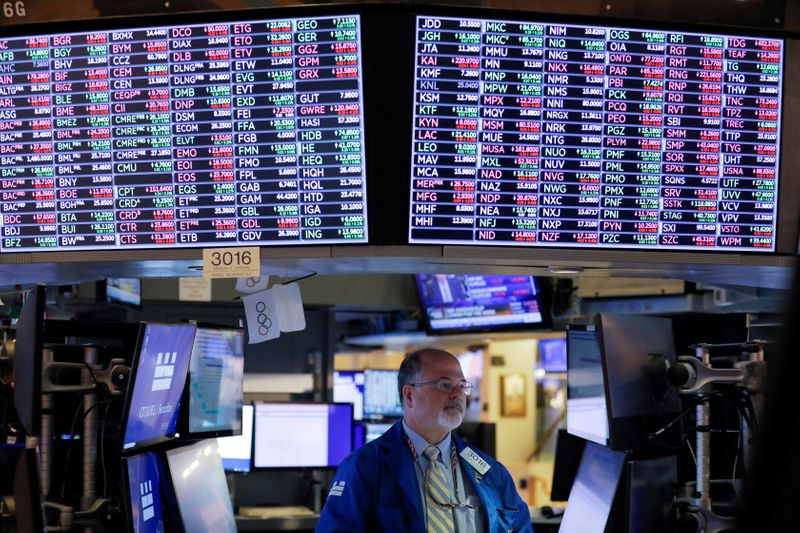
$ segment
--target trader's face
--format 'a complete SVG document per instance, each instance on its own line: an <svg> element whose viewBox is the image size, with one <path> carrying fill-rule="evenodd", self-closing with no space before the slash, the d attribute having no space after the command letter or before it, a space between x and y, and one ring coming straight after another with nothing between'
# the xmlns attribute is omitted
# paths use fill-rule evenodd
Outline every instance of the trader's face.
<svg viewBox="0 0 800 533"><path fill-rule="evenodd" d="M447 432L459 427L462 423L466 406L466 395L460 387L456 387L450 392L443 392L434 384L412 386L407 385L404 389L405 416L412 419L421 427L428 428L431 432L442 431ZM415 382L430 382L439 380L443 378L449 379L452 383L459 383L465 379L458 360L449 353L441 351L432 351L423 353L422 360L422 368Z"/></svg>

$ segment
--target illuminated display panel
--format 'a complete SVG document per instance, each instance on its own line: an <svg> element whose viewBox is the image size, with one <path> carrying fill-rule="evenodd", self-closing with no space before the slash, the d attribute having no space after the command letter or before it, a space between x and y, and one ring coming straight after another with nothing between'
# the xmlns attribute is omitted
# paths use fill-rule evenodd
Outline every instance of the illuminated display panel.
<svg viewBox="0 0 800 533"><path fill-rule="evenodd" d="M783 53L783 41L778 39L596 26L419 16L416 23L416 59L409 239L411 243L508 245L687 250L707 249L769 252L775 251Z"/></svg>
<svg viewBox="0 0 800 533"><path fill-rule="evenodd" d="M156 26L73 33L0 38L0 153L2 236L0 252L249 245L350 243L367 241L360 17L348 15Z"/></svg>

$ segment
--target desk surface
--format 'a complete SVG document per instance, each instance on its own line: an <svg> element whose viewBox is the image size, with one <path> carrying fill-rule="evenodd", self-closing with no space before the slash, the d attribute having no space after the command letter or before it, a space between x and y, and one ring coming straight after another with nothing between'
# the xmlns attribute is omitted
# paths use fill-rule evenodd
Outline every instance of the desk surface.
<svg viewBox="0 0 800 533"><path fill-rule="evenodd" d="M298 506L266 506L264 507L241 507L235 518L238 531L300 531L304 530L313 531L317 523L319 516L310 509Z"/></svg>

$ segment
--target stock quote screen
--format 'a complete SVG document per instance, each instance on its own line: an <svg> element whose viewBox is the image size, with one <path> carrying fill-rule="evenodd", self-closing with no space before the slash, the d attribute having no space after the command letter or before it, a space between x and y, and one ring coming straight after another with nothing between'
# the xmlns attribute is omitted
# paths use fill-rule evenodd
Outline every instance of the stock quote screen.
<svg viewBox="0 0 800 533"><path fill-rule="evenodd" d="M0 170L2 230L1 252L63 250L363 242L367 240L360 20L358 16L330 16L145 27L74 33L0 38Z"/></svg>
<svg viewBox="0 0 800 533"><path fill-rule="evenodd" d="M426 17L417 17L415 94L409 236L410 243L461 244L774 251L776 234L783 44L780 39L562 24Z"/></svg>

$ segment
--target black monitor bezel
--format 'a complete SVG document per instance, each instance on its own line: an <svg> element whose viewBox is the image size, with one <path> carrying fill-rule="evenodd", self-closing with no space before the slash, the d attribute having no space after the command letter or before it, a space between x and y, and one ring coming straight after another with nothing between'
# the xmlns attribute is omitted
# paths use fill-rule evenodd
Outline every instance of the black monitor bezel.
<svg viewBox="0 0 800 533"><path fill-rule="evenodd" d="M191 378L191 360L194 355L194 348L190 357L186 383L181 398L177 427L180 438L190 440L202 440L207 438L233 436L241 435L244 419L240 418L239 430L238 434L235 429L200 431L193 432L189 430L190 422L190 406L191 394L190 390ZM245 341L245 331L243 327L229 326L221 326L208 324L198 323L197 330L203 329L236 331L240 334L242 341L244 347ZM244 399L243 385L244 375L244 349L242 350L242 400L240 403L240 407L245 404ZM197 336L194 337L196 342Z"/></svg>
<svg viewBox="0 0 800 533"><path fill-rule="evenodd" d="M532 279L537 290L534 296L538 303L542 318L541 322L533 323L500 324L489 326L478 325L459 328L454 327L434 328L427 308L424 304L424 299L420 280L420 276L430 274L412 274L413 281L416 291L418 306L422 315L422 319L425 332L429 336L500 332L531 331L549 331L552 327L551 301L552 297L550 283L546 282L546 278L530 274L518 274L522 276L526 276ZM504 275L502 274L452 274L459 276L472 275L489 276Z"/></svg>
<svg viewBox="0 0 800 533"><path fill-rule="evenodd" d="M126 431L130 413L129 412L134 392L134 388L139 370L141 351L146 330L149 325L158 325L194 327L194 324L178 323L152 322L141 322L139 331L132 358L130 378L125 395L120 423L119 440L119 444L120 454L124 456L129 455L134 455L144 450L159 446L174 441L180 436L176 426L176 432L169 435L165 435L141 441L137 441L132 447L124 448ZM179 402L181 402L183 392L179 397ZM180 405L175 407L180 410Z"/></svg>
<svg viewBox="0 0 800 533"><path fill-rule="evenodd" d="M257 415L259 405L345 405L350 406L351 415L350 434L350 451L348 455L354 452L355 438L354 429L356 422L353 418L354 407L352 403L334 402L312 401L282 402L258 401L253 403L254 407L254 414L251 462L251 471L288 471L292 470L297 471L325 470L330 471L334 471L341 465L329 466L271 466L267 467L263 466L258 466L256 462L257 449L256 445L257 423L258 418Z"/></svg>
<svg viewBox="0 0 800 533"><path fill-rule="evenodd" d="M180 18L180 24L218 23L253 20L270 20L284 18L329 17L338 15L359 17L360 23L361 86L362 112L364 137L362 141L364 157L363 167L365 199L364 226L366 236L365 240L318 243L311 241L279 241L257 243L258 247L290 249L300 247L314 248L343 246L352 247L365 247L373 244L369 197L371 161L380 159L370 155L370 139L378 138L380 129L372 130L366 110L370 105L369 92L366 88L366 72L371 70L364 55L368 47L364 34L365 18L376 13L393 12L377 5L361 5L333 4L329 5L311 5L251 7L220 10L177 11L168 15L173 18ZM145 27L160 27L174 25L176 22L165 22L164 13L143 12L126 16L101 17L89 19L58 21L43 21L25 24L0 25L0 38L11 38L49 34L58 34ZM12 250L0 252L0 264L20 261L3 260L33 253L37 257L46 257L49 253L60 257L53 262L65 261L63 254L70 254L66 257L76 257L80 254L110 254L111 258L129 259L129 253L159 254L152 259L173 259L175 248L162 245L98 248L87 250L72 250L63 248L19 251ZM197 252L209 247L253 247L253 242L236 242L202 243L194 245L183 245L176 249ZM385 115L383 104L376 97L373 106L376 116ZM379 58L374 54L372 61L377 62ZM372 89L378 95L378 90Z"/></svg>
<svg viewBox="0 0 800 533"><path fill-rule="evenodd" d="M39 454L37 448L27 447L20 452L17 465L13 474L13 490L15 502L18 529L22 525L31 527L29 531L37 533L46 530L46 523L43 504L45 497L42 490L39 468ZM27 531L24 527L18 531Z"/></svg>
<svg viewBox="0 0 800 533"><path fill-rule="evenodd" d="M791 58L788 44L799 38L797 32L754 26L744 28L722 23L670 21L590 14L564 13L472 7L404 5L338 4L337 5L287 6L234 9L170 11L122 9L114 13L128 16L104 16L80 20L51 20L1 26L3 35L10 37L28 34L63 33L65 23L74 31L131 27L150 24L157 25L167 16L180 16L186 23L254 18L323 16L341 14L361 16L361 48L364 73L362 77L365 137L389 139L381 145L365 142L368 240L364 242L327 244L303 243L299 246L362 247L366 245L386 245L409 244L410 204L411 164L413 92L415 16L430 16L482 18L576 24L587 23L682 31L723 33L785 39L784 74ZM480 246L486 248L528 249L608 252L647 253L657 259L660 253L679 253L687 256L686 261L715 254L762 257L795 256L800 232L800 205L786 200L800 195L800 183L792 186L782 170L791 166L783 140L788 127L781 127L778 197L784 200L778 202L774 252L726 250L661 250L645 248L619 248L495 246ZM144 251L165 259L171 252L156 247L147 248L78 251L59 250L56 262L79 253L94 252L112 258L134 251ZM788 118L786 88L795 81L784 77L782 125ZM34 254L41 257L42 251L0 253L0 263L8 263L15 255ZM386 37L387 32L392 32L395 38L391 47L373 46ZM413 246L477 246L470 242L455 244L417 243ZM263 246L291 249L299 244L276 243ZM371 116L381 117L381 123L392 122L394 129L381 126ZM397 160L398 147L400 152L409 156ZM398 228L397 219L404 220Z"/></svg>
<svg viewBox="0 0 800 533"><path fill-rule="evenodd" d="M44 325L46 309L46 289L44 284L37 284L29 292L22 306L16 327L13 364L14 380L14 403L20 423L29 436L40 436L42 429L42 389ZM20 413L19 406L30 407L31 413ZM33 320L33 324L27 324L28 320L22 321L27 317L26 313L30 313ZM24 353L28 349L32 353ZM25 326L20 329L20 323ZM24 372L17 371L24 368ZM19 335L22 330L23 336Z"/></svg>
<svg viewBox="0 0 800 533"><path fill-rule="evenodd" d="M676 389L672 388L669 392L672 400L676 405L674 410L664 412L660 426L651 428L652 433L648 436L644 436L644 428L633 427L638 423L647 424L646 418L660 415L639 415L627 417L617 416L614 411L614 403L610 376L615 373L609 362L607 339L609 327L603 325L604 317L609 314L599 313L596 320L600 344L609 437L607 446L613 450L622 451L639 451L647 449L672 448L680 447L681 442L669 443L668 439L677 437L682 440L682 417L681 401ZM671 330L671 320L667 318L638 315L611 315L615 319L622 317L629 322L643 318L669 321ZM675 358L673 336L673 353L663 355L674 362ZM659 430L663 431L657 435L652 434ZM647 367L644 361L640 368Z"/></svg>
<svg viewBox="0 0 800 533"><path fill-rule="evenodd" d="M474 241L459 243L429 242L410 242L412 159L412 150L407 151L408 157L399 164L405 168L405 191L396 190L395 195L403 194L405 206L405 238L403 243L415 246L443 246L452 247L475 246L489 250L500 248L551 251L563 250L600 253L607 252L650 253L656 261L659 254L677 253L701 256L709 255L771 257L796 254L800 235L800 204L789 200L800 195L800 182L792 179L781 170L790 166L790 150L783 141L789 126L789 117L787 109L792 100L787 94L787 87L800 80L788 79L789 43L799 37L796 33L764 28L746 28L705 23L669 22L615 17L549 13L491 8L439 6L412 6L409 13L412 19L412 28L416 29L416 16L431 16L525 21L551 23L603 25L614 25L623 28L636 28L669 31L704 32L751 37L765 37L783 40L783 83L781 87L782 116L779 120L780 128L778 143L779 151L777 201L775 224L775 249L770 251L745 250L683 249L612 246L558 246L492 245ZM407 104L407 116L412 118L415 101L412 87ZM414 126L409 118L406 125L409 144L413 136ZM415 60L408 72L409 87L413 86ZM415 39L412 34L407 49L412 50ZM795 165L800 165L799 155L794 155ZM394 211L393 216L398 217L400 212Z"/></svg>

